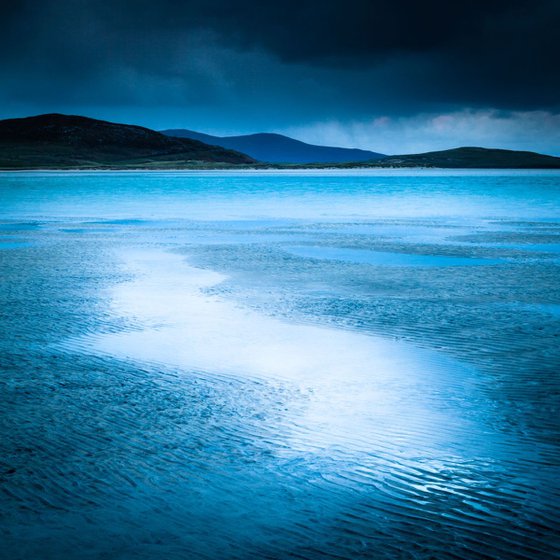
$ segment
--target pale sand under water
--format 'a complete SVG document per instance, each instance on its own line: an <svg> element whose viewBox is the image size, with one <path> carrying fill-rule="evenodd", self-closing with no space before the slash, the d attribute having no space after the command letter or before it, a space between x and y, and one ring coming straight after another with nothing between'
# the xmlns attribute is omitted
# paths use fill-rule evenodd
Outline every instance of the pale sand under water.
<svg viewBox="0 0 560 560"><path fill-rule="evenodd" d="M412 446L414 453L446 445L468 448L469 434L474 428L460 409L454 410L447 405L450 398L477 402L474 369L442 354L386 338L321 326L291 323L244 308L221 295L208 292L227 278L213 271L189 266L181 255L155 250L121 252L124 273L133 275L132 279L113 288L111 300L114 314L134 325L134 329L80 337L65 344L66 349L112 356L118 359L178 368L187 376L192 372L204 372L218 377L230 376L292 386L305 395L305 403L286 409L285 415L297 429L298 441L289 443L294 448L325 448L335 443L350 454L368 451L372 438L384 440L390 447L395 437L403 447ZM461 380L459 384L450 383L450 376Z"/></svg>

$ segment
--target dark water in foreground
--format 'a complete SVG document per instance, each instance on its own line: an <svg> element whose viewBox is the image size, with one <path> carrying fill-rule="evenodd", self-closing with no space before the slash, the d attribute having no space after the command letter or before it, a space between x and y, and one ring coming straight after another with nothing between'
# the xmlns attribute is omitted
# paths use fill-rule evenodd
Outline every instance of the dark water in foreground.
<svg viewBox="0 0 560 560"><path fill-rule="evenodd" d="M0 174L0 558L13 559L104 558L111 559L526 558L560 558L560 448L558 410L560 395L560 173L432 173L411 171L406 174L110 173Z"/></svg>

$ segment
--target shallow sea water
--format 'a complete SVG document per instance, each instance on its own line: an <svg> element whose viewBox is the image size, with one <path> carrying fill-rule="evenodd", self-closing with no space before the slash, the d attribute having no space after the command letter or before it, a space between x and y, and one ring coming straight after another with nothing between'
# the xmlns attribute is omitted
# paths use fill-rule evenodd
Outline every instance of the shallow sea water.
<svg viewBox="0 0 560 560"><path fill-rule="evenodd" d="M352 172L0 173L0 449L0 557L8 559L109 558L169 559L550 558L560 557L560 526L557 513L560 490L559 402L560 398L560 172L408 171Z"/></svg>

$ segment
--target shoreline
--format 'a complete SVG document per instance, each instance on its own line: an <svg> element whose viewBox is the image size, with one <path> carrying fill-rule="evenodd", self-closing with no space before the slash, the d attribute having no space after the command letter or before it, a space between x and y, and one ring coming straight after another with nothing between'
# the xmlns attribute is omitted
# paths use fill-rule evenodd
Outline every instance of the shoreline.
<svg viewBox="0 0 560 560"><path fill-rule="evenodd" d="M151 174L164 173L184 174L221 173L258 174L310 174L314 173L321 174L326 172L341 175L356 173L364 175L386 173L393 175L405 175L409 173L441 174L449 176L455 173L462 175L491 174L546 174L555 175L560 174L560 168L454 168L432 167L363 167L341 168L335 167L267 168L237 168L232 168L99 168L50 168L0 169L0 176L6 174L30 174L34 173L71 174L90 174L94 173L105 174L117 173L122 174L135 174L142 173Z"/></svg>

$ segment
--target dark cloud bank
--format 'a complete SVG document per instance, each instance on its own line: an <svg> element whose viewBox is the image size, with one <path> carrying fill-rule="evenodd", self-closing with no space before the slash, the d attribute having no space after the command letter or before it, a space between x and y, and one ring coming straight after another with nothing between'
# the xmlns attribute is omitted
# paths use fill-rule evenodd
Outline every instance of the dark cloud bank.
<svg viewBox="0 0 560 560"><path fill-rule="evenodd" d="M521 120L540 121L549 145L559 139L555 131L560 104L559 40L560 4L557 0L512 0L457 2L393 0L297 1L272 2L226 1L117 0L27 1L4 3L0 23L0 99L5 117L49 110L80 112L159 127L184 126L219 132L299 129L303 134L324 131L326 123L347 131L376 122L382 117L399 123L399 127L418 126L419 115L425 115L423 123L442 115L490 115L498 122ZM515 125L500 128L515 131Z"/></svg>

